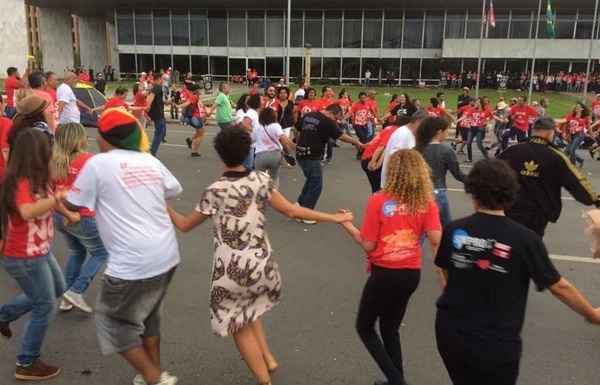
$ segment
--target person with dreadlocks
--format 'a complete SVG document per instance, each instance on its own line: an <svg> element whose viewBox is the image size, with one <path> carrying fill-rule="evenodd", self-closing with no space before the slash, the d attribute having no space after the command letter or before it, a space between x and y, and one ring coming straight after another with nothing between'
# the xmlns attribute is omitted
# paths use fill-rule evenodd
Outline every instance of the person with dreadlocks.
<svg viewBox="0 0 600 385"><path fill-rule="evenodd" d="M387 382L375 382L382 385L406 385L399 331L409 300L419 284L422 264L422 238L427 237L434 255L441 240L441 227L438 209L434 196L432 182L428 165L418 151L403 149L395 152L390 158L388 166L389 173L382 190L370 196L367 206L361 231L349 221L342 224L345 229L368 255L370 275L365 285L359 307L356 323L356 329L363 343L386 377ZM375 332L375 325L378 320L380 335Z"/></svg>
<svg viewBox="0 0 600 385"><path fill-rule="evenodd" d="M92 309L86 302L83 297L91 282L106 262L108 255L98 232L94 211L83 207L78 212L79 216L78 220L72 223L64 220L63 216L55 215L54 226L65 238L70 254L65 270L65 277L68 290L63 294L63 298L60 304L60 311L70 311L74 306L86 313L91 313ZM71 187L87 162L92 158L93 154L87 151L88 142L86 129L80 124L74 123L59 125L57 134L55 138L51 167L55 185L60 189L68 191Z"/></svg>
<svg viewBox="0 0 600 385"><path fill-rule="evenodd" d="M102 153L89 159L73 185L68 195L66 205L72 209L80 210L84 208L95 211L98 229L108 253L107 267L102 282L95 315L99 345L104 355L118 353L139 373L134 380L134 384L145 384L176 385L177 378L161 370L160 351L160 318L162 303L180 259L175 230L167 212L167 200L174 198L182 192L181 184L159 160L147 153L149 146L144 130L132 114L120 108L105 110L98 122L98 144Z"/></svg>

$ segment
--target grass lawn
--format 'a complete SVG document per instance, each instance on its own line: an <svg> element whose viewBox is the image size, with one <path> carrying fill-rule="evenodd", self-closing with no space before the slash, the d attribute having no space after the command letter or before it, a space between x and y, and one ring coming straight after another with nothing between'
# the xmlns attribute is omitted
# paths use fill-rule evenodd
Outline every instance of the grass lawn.
<svg viewBox="0 0 600 385"><path fill-rule="evenodd" d="M459 89L439 89L431 88L427 89L402 87L403 88L395 87L390 88L386 87L375 87L377 94L377 98L380 108L380 112L384 110L392 95L404 92L408 94L411 98L416 98L420 99L423 105L427 107L430 98L435 96L438 91L446 92L447 105L450 110L455 110L457 98L462 91ZM544 96L548 98L550 103L548 112L551 117L557 118L562 117L568 113L580 98L559 93L551 92L545 93L534 93L533 100L538 100ZM483 89L479 91L481 96L488 96L491 100L494 107L499 97L503 96L508 101L510 98L522 95L527 97L527 91L523 92L519 92L511 90L502 91L487 89ZM343 87L347 90L353 100L357 100L359 92L366 90L366 88L357 85L345 86L336 86L333 87L337 95ZM128 82L113 82L108 84L106 92L107 96L112 95L115 89L121 85L131 90L133 82ZM232 100L237 101L237 99L245 89L243 88L235 88L231 93ZM315 85L319 95L323 85ZM216 89L214 89L214 94L216 97ZM209 103L212 98L208 98Z"/></svg>

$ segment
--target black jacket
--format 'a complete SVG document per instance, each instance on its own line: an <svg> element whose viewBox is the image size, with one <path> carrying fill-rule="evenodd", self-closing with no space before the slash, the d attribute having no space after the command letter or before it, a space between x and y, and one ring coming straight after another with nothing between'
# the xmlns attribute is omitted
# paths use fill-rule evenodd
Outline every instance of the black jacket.
<svg viewBox="0 0 600 385"><path fill-rule="evenodd" d="M500 154L500 158L506 161L517 174L520 186L516 202L510 210L511 212L532 213L544 217L547 221L556 222L560 215L562 207L561 196L561 191L563 187L579 202L586 205L598 205L599 197L593 190L590 182L570 161L564 153L544 139L537 137L532 137L529 142L515 145Z"/></svg>

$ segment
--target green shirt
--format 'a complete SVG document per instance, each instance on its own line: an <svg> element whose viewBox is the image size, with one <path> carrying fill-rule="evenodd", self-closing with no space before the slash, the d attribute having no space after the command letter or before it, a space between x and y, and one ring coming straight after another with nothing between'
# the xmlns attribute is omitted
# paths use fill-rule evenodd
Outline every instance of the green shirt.
<svg viewBox="0 0 600 385"><path fill-rule="evenodd" d="M216 112L216 119L217 123L228 123L233 120L231 102L229 97L220 91L215 101L216 107L217 105Z"/></svg>

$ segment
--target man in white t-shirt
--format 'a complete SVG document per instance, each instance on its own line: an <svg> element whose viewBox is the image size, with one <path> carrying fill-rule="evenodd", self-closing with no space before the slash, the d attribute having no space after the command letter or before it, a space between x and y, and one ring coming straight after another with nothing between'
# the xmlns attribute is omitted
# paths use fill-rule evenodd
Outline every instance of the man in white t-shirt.
<svg viewBox="0 0 600 385"><path fill-rule="evenodd" d="M302 80L299 85L299 86L298 90L295 91L294 96L294 101L304 100L306 93L305 88L305 84L304 80Z"/></svg>
<svg viewBox="0 0 600 385"><path fill-rule="evenodd" d="M178 181L160 161L148 153L148 139L134 116L122 109L109 109L99 119L98 144L102 152L89 160L77 178L67 198L66 205L72 208L87 208L95 211L99 233L109 254L106 271L102 281L95 317L100 348L104 355L118 353L140 372L133 383L175 385L178 379L162 371L159 363L160 347L160 314L163 300L180 259L174 227L168 215L166 200L175 198L183 190Z"/></svg>
<svg viewBox="0 0 600 385"><path fill-rule="evenodd" d="M58 105L59 124L74 123L80 123L81 120L79 107L85 109L89 112L92 112L91 108L76 98L73 89L76 85L78 81L77 75L72 72L65 72L64 82L57 88L56 94Z"/></svg>
<svg viewBox="0 0 600 385"><path fill-rule="evenodd" d="M416 143L415 135L422 120L428 116L426 112L418 109L411 117L410 122L406 125L399 128L391 135L383 154L383 164L381 172L381 188L385 186L387 171L387 165L392 154L399 150L406 149L411 149L415 147Z"/></svg>

